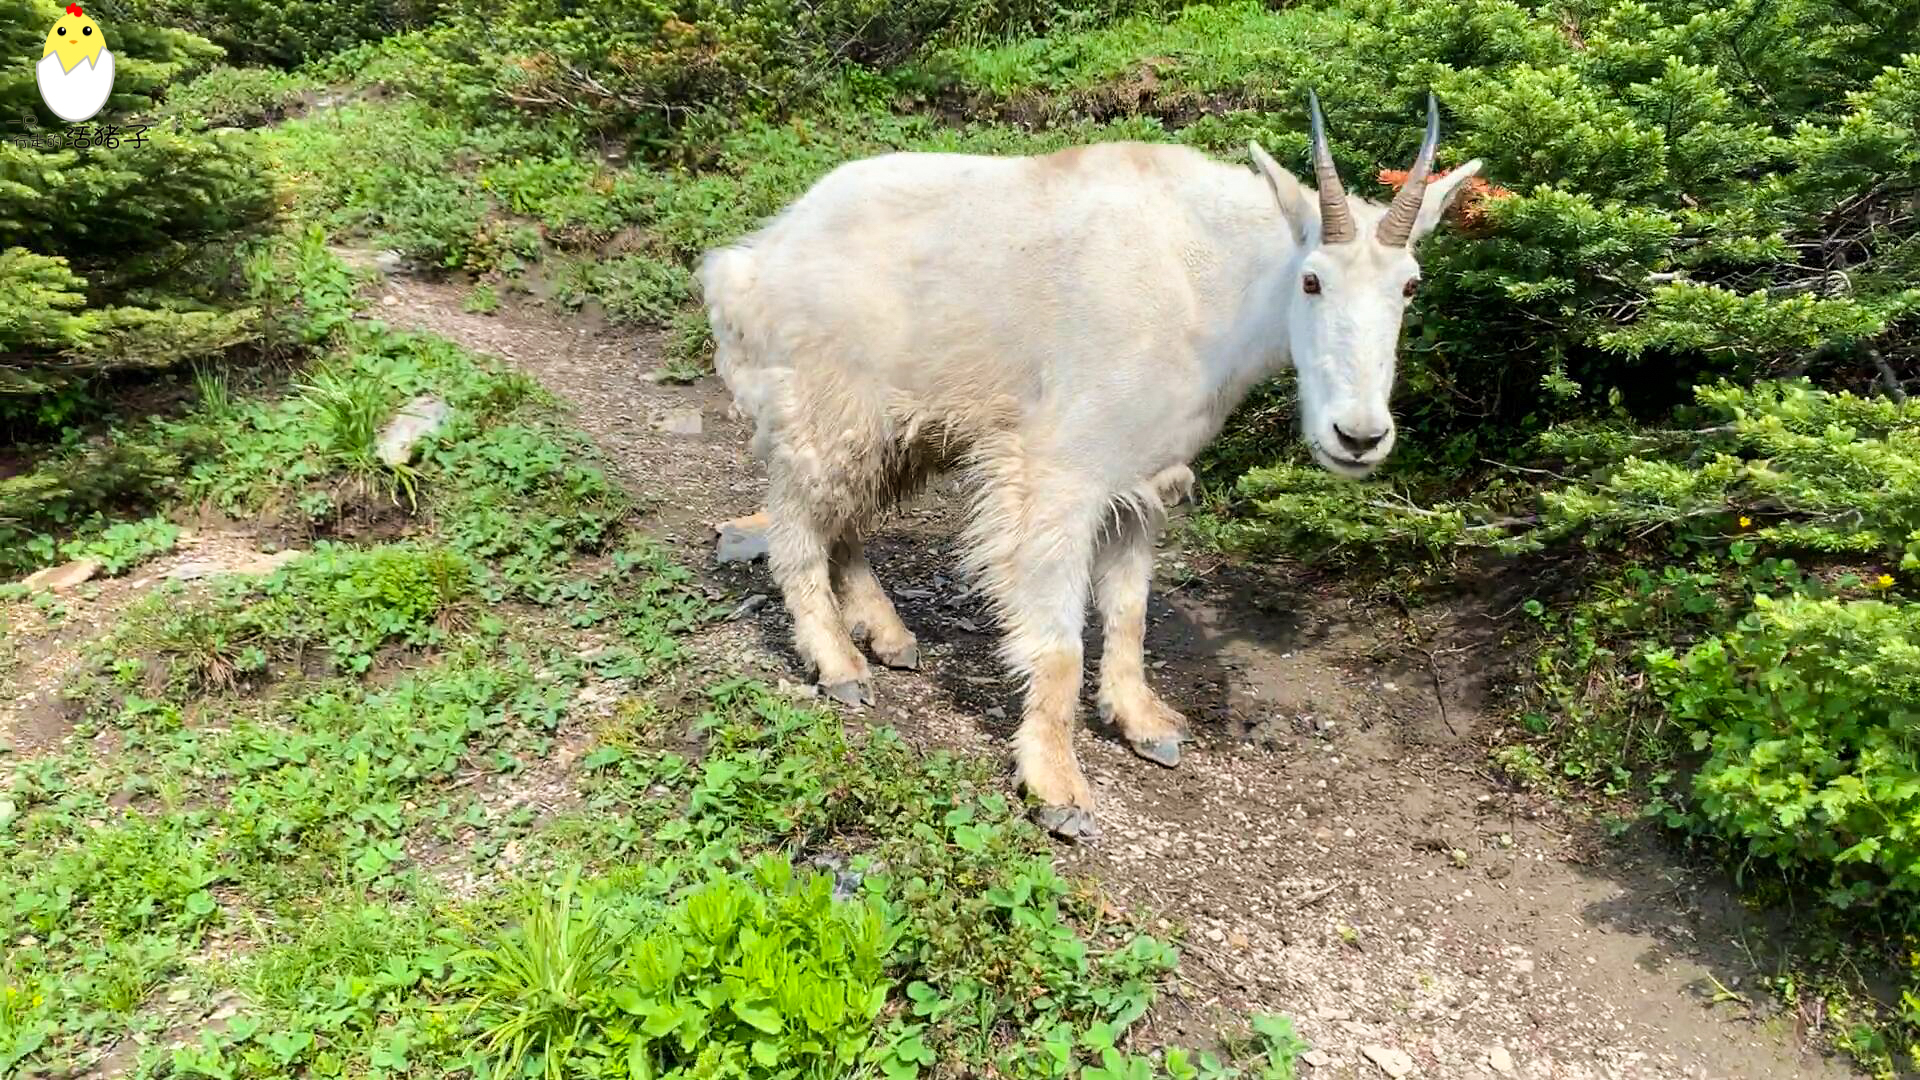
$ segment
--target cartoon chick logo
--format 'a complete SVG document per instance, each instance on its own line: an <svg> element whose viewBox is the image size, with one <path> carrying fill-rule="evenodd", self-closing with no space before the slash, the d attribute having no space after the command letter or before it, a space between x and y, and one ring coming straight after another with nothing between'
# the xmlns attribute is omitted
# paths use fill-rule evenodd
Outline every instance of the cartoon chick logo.
<svg viewBox="0 0 1920 1080"><path fill-rule="evenodd" d="M78 4L69 4L48 34L43 55L37 67L37 81L43 100L52 112L69 123L89 120L102 108L112 88L115 70L114 55L106 48L102 31Z"/></svg>

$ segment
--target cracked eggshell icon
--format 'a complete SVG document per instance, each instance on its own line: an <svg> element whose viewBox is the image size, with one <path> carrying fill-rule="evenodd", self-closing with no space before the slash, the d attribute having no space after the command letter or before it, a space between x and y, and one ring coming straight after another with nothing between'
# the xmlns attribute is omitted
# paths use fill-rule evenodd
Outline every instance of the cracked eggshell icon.
<svg viewBox="0 0 1920 1080"><path fill-rule="evenodd" d="M89 120L102 108L112 88L115 70L114 55L106 48L102 31L78 4L69 4L48 34L43 55L37 66L37 81L43 101L54 114L69 123Z"/></svg>

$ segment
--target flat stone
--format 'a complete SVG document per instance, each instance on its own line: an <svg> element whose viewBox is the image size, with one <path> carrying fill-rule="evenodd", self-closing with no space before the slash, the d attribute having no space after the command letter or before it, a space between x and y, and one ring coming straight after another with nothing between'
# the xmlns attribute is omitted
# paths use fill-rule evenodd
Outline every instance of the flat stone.
<svg viewBox="0 0 1920 1080"><path fill-rule="evenodd" d="M171 579L193 580L220 574L243 576L262 576L271 573L287 563L300 557L304 552L290 549L271 553L249 553L234 561L223 561L217 558L202 558L183 562L167 571L163 576Z"/></svg>
<svg viewBox="0 0 1920 1080"><path fill-rule="evenodd" d="M716 561L721 564L738 562L749 563L767 555L767 530L770 522L764 510L753 514L723 522L714 527L719 536L716 548Z"/></svg>
<svg viewBox="0 0 1920 1080"><path fill-rule="evenodd" d="M39 591L62 592L75 587L93 578L103 566L102 560L89 557L76 560L59 566L47 568L37 571L25 578L22 583L29 591Z"/></svg>
<svg viewBox="0 0 1920 1080"><path fill-rule="evenodd" d="M1363 1055L1381 1069L1388 1076L1398 1080L1411 1074L1414 1068L1414 1062L1406 1052L1393 1048L1375 1045L1362 1046Z"/></svg>
<svg viewBox="0 0 1920 1080"><path fill-rule="evenodd" d="M1315 1049L1304 1052L1301 1056L1301 1060L1312 1068L1318 1069L1325 1068L1330 1065L1332 1060L1331 1056L1324 1051Z"/></svg>
<svg viewBox="0 0 1920 1080"><path fill-rule="evenodd" d="M1512 1075L1515 1065L1510 1053L1505 1047L1496 1045L1489 1050L1487 1057L1488 1066L1495 1072L1502 1075Z"/></svg>
<svg viewBox="0 0 1920 1080"><path fill-rule="evenodd" d="M420 442L439 431L451 415L451 407L436 395L422 394L413 399L400 409L379 436L376 450L379 460L391 467L404 464L411 460Z"/></svg>
<svg viewBox="0 0 1920 1080"><path fill-rule="evenodd" d="M655 414L650 423L657 430L673 435L692 436L701 434L703 430L703 419L700 409L693 407L680 407L662 410Z"/></svg>

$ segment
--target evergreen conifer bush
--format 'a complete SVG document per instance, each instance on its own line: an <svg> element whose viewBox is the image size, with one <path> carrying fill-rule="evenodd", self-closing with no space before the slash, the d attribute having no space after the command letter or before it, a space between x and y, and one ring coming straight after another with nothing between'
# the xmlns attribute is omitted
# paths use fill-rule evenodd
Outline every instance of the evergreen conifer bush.
<svg viewBox="0 0 1920 1080"><path fill-rule="evenodd" d="M124 130L115 145L72 146L60 141L69 126L56 121L41 103L33 69L60 8L47 0L0 0L0 115L34 119L40 142L12 129L0 144L0 410L9 396L35 395L96 372L169 365L220 352L253 337L253 312L234 303L224 285L236 275L233 255L237 243L271 216L270 188L249 145L237 139L160 124L135 133L124 129L150 120L156 94L219 56L219 49L200 37L127 19L111 23L109 46L117 56L114 94L87 130L116 125Z"/></svg>

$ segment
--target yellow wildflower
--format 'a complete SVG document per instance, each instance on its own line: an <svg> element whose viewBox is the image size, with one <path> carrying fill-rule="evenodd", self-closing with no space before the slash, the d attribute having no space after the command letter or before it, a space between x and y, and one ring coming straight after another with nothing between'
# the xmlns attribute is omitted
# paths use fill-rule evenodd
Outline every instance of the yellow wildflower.
<svg viewBox="0 0 1920 1080"><path fill-rule="evenodd" d="M1741 528L1746 528L1750 527L1752 523L1750 517L1743 515L1738 518L1738 523Z"/></svg>
<svg viewBox="0 0 1920 1080"><path fill-rule="evenodd" d="M1890 589L1895 584L1895 580L1892 575L1883 573L1878 576L1873 583L1875 587L1881 589Z"/></svg>

